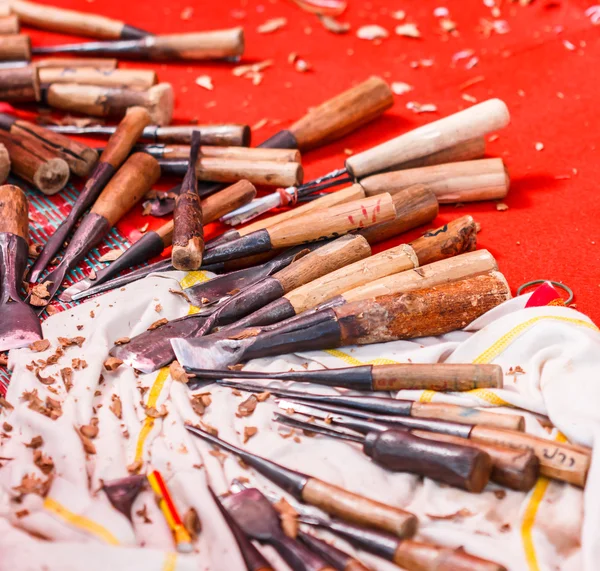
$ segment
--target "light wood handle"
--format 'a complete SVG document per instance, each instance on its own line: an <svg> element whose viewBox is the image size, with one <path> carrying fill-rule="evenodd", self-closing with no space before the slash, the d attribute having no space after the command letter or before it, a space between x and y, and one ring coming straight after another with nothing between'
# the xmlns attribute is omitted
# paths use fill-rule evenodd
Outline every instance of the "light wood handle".
<svg viewBox="0 0 600 571"><path fill-rule="evenodd" d="M173 219L161 226L155 231L161 239L165 247L165 248L171 245L173 236L174 224Z"/></svg>
<svg viewBox="0 0 600 571"><path fill-rule="evenodd" d="M201 201L204 222L209 223L219 219L222 216L252 201L256 195L256 189L254 185L246 180L241 180L236 183L220 191L209 196Z"/></svg>
<svg viewBox="0 0 600 571"><path fill-rule="evenodd" d="M288 292L304 284L311 283L322 276L360 260L367 258L371 253L371 249L368 243L362 236L352 235L345 235L309 253L273 275L279 282L283 288L284 292Z"/></svg>
<svg viewBox="0 0 600 571"><path fill-rule="evenodd" d="M0 35L14 34L18 34L20 30L20 25L18 16L12 14L3 16L0 17Z"/></svg>
<svg viewBox="0 0 600 571"><path fill-rule="evenodd" d="M135 153L129 157L123 165L112 178L101 193L91 210L94 213L104 217L111 227L139 201L147 193L160 177L160 168L157 161L145 153Z"/></svg>
<svg viewBox="0 0 600 571"><path fill-rule="evenodd" d="M423 236L411 242L411 244L419 261L422 266L428 264L466 252L474 250L476 246L477 232L477 225L471 216L467 215L454 220L437 229L426 232Z"/></svg>
<svg viewBox="0 0 600 571"><path fill-rule="evenodd" d="M407 364L377 365L372 368L372 382L373 390L387 390L391 391L402 390L466 391L478 388L503 388L503 374L501 366L490 364L421 364L411 363Z"/></svg>
<svg viewBox="0 0 600 571"><path fill-rule="evenodd" d="M484 137L478 137L441 150L432 154L417 158L395 166L393 170L405 169L409 169L453 162L476 160L484 157L486 148L486 142Z"/></svg>
<svg viewBox="0 0 600 571"><path fill-rule="evenodd" d="M461 549L454 549L408 540L400 543L394 555L393 560L398 566L410 571L507 571L505 567L497 563L470 555Z"/></svg>
<svg viewBox="0 0 600 571"><path fill-rule="evenodd" d="M200 157L196 164L196 172L199 179L220 182L232 183L242 179L246 179L254 184L285 187L298 185L302 182L303 174L302 166L298 163L290 162L259 161L244 159L234 159L215 157Z"/></svg>
<svg viewBox="0 0 600 571"><path fill-rule="evenodd" d="M6 147L4 144L0 143L0 184L4 184L9 175L11 164L10 160L10 156Z"/></svg>
<svg viewBox="0 0 600 571"><path fill-rule="evenodd" d="M0 36L0 61L31 61L31 47L30 36L23 34L12 34Z"/></svg>
<svg viewBox="0 0 600 571"><path fill-rule="evenodd" d="M109 139L104 150L101 155L100 162L109 163L113 168L117 169L124 161L128 156L132 148L142 133L145 127L151 124L151 118L147 110L142 107L131 107L127 112L125 116L120 122L115 131Z"/></svg>
<svg viewBox="0 0 600 571"><path fill-rule="evenodd" d="M394 102L394 97L387 83L379 77L373 76L367 80L312 109L301 119L292 125L289 129L294 135L300 149L304 150L316 147L344 136L378 117L386 110L392 107Z"/></svg>
<svg viewBox="0 0 600 571"><path fill-rule="evenodd" d="M295 149L278 149L256 148L237 146L201 146L200 151L200 156L203 157L233 159L256 161L268 161L285 163L290 162L297 163L301 162L300 152ZM190 145L170 145L165 148L161 158L168 159L176 159L180 160L189 158L190 149Z"/></svg>
<svg viewBox="0 0 600 571"><path fill-rule="evenodd" d="M250 126L245 125L233 124L207 124L203 125L167 126L161 127L156 134L156 142L163 143L189 145L193 132L199 130L201 134L202 141L207 145L224 146L242 146L246 147L250 144L251 134Z"/></svg>
<svg viewBox="0 0 600 571"><path fill-rule="evenodd" d="M125 23L102 16L35 3L22 0L11 0L10 5L13 12L18 15L22 22L28 25L50 31L87 36L103 39L119 39Z"/></svg>
<svg viewBox="0 0 600 571"><path fill-rule="evenodd" d="M344 299L348 302L353 302L370 299L385 295L396 294L432 287L496 270L498 270L496 260L487 250L477 250L416 268L397 273L374 280L362 286L354 288L343 293Z"/></svg>
<svg viewBox="0 0 600 571"><path fill-rule="evenodd" d="M531 450L517 449L486 444L456 436L419 430L415 430L411 432L422 438L443 442L448 442L478 448L488 453L492 460L493 466L491 476L491 481L509 488L520 491L530 491L536 483L540 471L539 460Z"/></svg>
<svg viewBox="0 0 600 571"><path fill-rule="evenodd" d="M393 193L392 197L396 211L396 216L395 220L378 224L359 231L372 245L381 242L432 221L437 217L439 209L438 201L433 193L423 185L415 185L402 191Z"/></svg>
<svg viewBox="0 0 600 571"><path fill-rule="evenodd" d="M419 418L436 418L443 420L465 424L477 424L523 432L525 425L525 420L523 416L510 414L503 414L480 410L474 408L444 403L426 403L414 402L411 408L411 416Z"/></svg>
<svg viewBox="0 0 600 571"><path fill-rule="evenodd" d="M238 230L241 237L252 232L269 227L284 221L301 216L310 212L361 199L365 197L362 187L358 184L355 184L338 191L329 193L319 198L276 215L268 217L248 225Z"/></svg>
<svg viewBox="0 0 600 571"><path fill-rule="evenodd" d="M416 531L417 523L416 516L399 508L384 504L314 478L309 478L302 491L302 498L306 503L318 507L330 515L336 516L346 521L372 528L383 530L392 533L401 538L412 537Z"/></svg>
<svg viewBox="0 0 600 571"><path fill-rule="evenodd" d="M40 101L41 97L40 84L38 75L38 71L34 66L21 67L23 68L3 69L0 70L0 100L14 102L27 102Z"/></svg>
<svg viewBox="0 0 600 571"><path fill-rule="evenodd" d="M317 306L340 294L376 279L412 268L419 264L410 246L400 245L347 266L343 267L286 294L285 297L293 307L297 314Z"/></svg>
<svg viewBox="0 0 600 571"><path fill-rule="evenodd" d="M117 69L109 70L101 68L90 67L49 67L39 69L39 76L42 84L67 83L112 87L123 87L146 90L157 83L157 76L155 70L127 69Z"/></svg>
<svg viewBox="0 0 600 571"><path fill-rule="evenodd" d="M576 447L566 443L561 443L527 434L506 430L490 428L483 426L475 426L471 432L472 441L514 448L532 450L538 458L540 463L540 473L545 476L570 483L580 487L584 487L591 462L591 453L584 453L580 447Z"/></svg>
<svg viewBox="0 0 600 571"><path fill-rule="evenodd" d="M510 181L502 159L497 158L470 161L449 163L379 174L364 178L361 182L367 196L383 192L393 193L416 184L423 184L433 192L441 204L486 200L494 200L503 198L507 195Z"/></svg>
<svg viewBox="0 0 600 571"><path fill-rule="evenodd" d="M19 187L12 185L4 185L0 187L0 233L11 233L20 237L28 241L29 222L28 215L28 202L25 194Z"/></svg>
<svg viewBox="0 0 600 571"><path fill-rule="evenodd" d="M419 128L351 157L346 160L346 167L351 175L357 178L361 178L387 169L410 160L434 153L446 148L486 134L506 126L509 121L509 113L506 104L498 99L491 99L459 112Z"/></svg>
<svg viewBox="0 0 600 571"><path fill-rule="evenodd" d="M392 199L389 194L382 194L371 198L346 203L308 213L301 217L286 221L268 228L272 247L276 249L337 236L347 233L358 228L368 227L377 223L395 219L396 214Z"/></svg>
<svg viewBox="0 0 600 571"><path fill-rule="evenodd" d="M195 60L234 57L242 55L244 50L244 33L242 27L206 32L200 32L154 36L145 41L152 59L161 60L178 59Z"/></svg>
<svg viewBox="0 0 600 571"><path fill-rule="evenodd" d="M32 64L41 69L51 68L56 67L60 68L91 67L96 69L111 70L118 68L118 60L113 58L73 58L53 57L37 61Z"/></svg>

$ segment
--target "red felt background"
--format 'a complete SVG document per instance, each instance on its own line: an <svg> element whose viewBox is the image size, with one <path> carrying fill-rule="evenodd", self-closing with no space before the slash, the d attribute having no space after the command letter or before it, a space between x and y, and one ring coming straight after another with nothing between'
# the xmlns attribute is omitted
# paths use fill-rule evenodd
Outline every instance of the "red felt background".
<svg viewBox="0 0 600 571"><path fill-rule="evenodd" d="M148 0L144 2L56 0L55 5L100 13L155 32L181 32L244 25L246 32L245 63L273 59L275 64L264 72L264 79L259 86L231 74L232 63L149 64L127 63L124 67L155 66L161 81L172 82L176 93L176 118L179 123L194 119L204 122L241 122L253 125L266 118L268 124L252 133L256 144L301 116L309 108L373 74L414 85L414 91L396 97L396 105L385 117L341 141L304 156L306 180L343 165L345 148L357 152L417 126L471 105L461 97L465 93L479 101L496 96L506 100L512 114L512 124L488 144L488 155L504 157L512 179L507 211L497 211L494 202L441 207L439 223L469 212L481 223L480 247L488 248L496 257L514 291L522 283L539 277L563 281L575 290L577 307L600 322L600 202L597 142L600 113L598 103L598 63L600 59L600 31L583 12L594 2L537 0L527 6L500 0L495 0L510 28L509 34L484 36L481 20L493 21L490 9L481 0L349 1L348 11L339 19L353 25L348 35L334 35L323 28L315 17L298 9L290 0L243 1ZM402 9L420 29L422 40L396 36L391 12ZM153 228L161 222L140 217L141 207L118 226L132 240L147 220ZM378 43L356 38L359 26L376 23L387 29L391 36ZM457 25L458 38L442 33L433 11L438 6L446 6ZM259 34L256 27L274 17L287 17L287 26L271 34ZM452 65L452 54L470 48L480 60L474 68L465 70L465 60ZM32 31L34 45L73 41L71 37ZM438 113L416 115L405 107L408 101L437 104ZM293 51L313 66L309 73L299 73L287 61ZM194 84L196 76L211 75L215 87L212 93ZM412 68L410 63L423 58L435 60L431 67ZM481 75L484 80L462 91L461 84ZM185 8L194 8L190 20L180 18ZM542 142L545 149L536 151L535 143Z"/></svg>

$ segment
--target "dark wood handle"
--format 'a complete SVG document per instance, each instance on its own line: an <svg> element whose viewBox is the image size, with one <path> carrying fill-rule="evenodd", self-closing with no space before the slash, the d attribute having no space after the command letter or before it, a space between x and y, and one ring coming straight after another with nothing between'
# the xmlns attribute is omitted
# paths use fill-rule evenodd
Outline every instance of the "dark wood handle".
<svg viewBox="0 0 600 571"><path fill-rule="evenodd" d="M424 390L447 391L465 391L480 388L503 388L503 371L499 365L489 364L453 364L447 363L439 364L411 363L407 364L377 365L372 367L372 382L374 390Z"/></svg>
<svg viewBox="0 0 600 571"><path fill-rule="evenodd" d="M320 508L326 512L347 521L390 532L401 538L412 537L416 531L417 525L417 519L415 515L398 508L376 501L314 478L310 478L302 490L302 498L305 502Z"/></svg>
<svg viewBox="0 0 600 571"><path fill-rule="evenodd" d="M408 540L400 543L394 555L393 562L410 571L506 571L505 567L499 564L470 555L460 549L454 549Z"/></svg>
<svg viewBox="0 0 600 571"><path fill-rule="evenodd" d="M584 487L591 462L591 452L587 453L580 448L566 443L561 443L527 434L507 430L491 428L483 426L475 426L471 432L471 439L477 443L483 443L533 451L539 460L540 464L540 473L545 476L570 483L580 487Z"/></svg>
<svg viewBox="0 0 600 571"><path fill-rule="evenodd" d="M193 192L184 192L177 197L174 213L174 230L172 238L173 245L172 256L173 267L180 270L191 271L197 270L201 267L204 250L204 237L202 209L198 195Z"/></svg>
<svg viewBox="0 0 600 571"><path fill-rule="evenodd" d="M0 233L12 233L28 241L29 222L28 217L28 202L25 194L19 187L12 185L4 185L0 187Z"/></svg>
<svg viewBox="0 0 600 571"><path fill-rule="evenodd" d="M101 155L100 161L108 163L116 169L119 168L128 156L132 148L142 133L144 128L151 124L151 118L147 110L142 107L132 107L127 112L125 116L120 122L115 132L109 139L104 150Z"/></svg>
<svg viewBox="0 0 600 571"><path fill-rule="evenodd" d="M31 47L30 36L23 34L0 35L0 61L31 61Z"/></svg>
<svg viewBox="0 0 600 571"><path fill-rule="evenodd" d="M29 102L40 101L41 97L40 85L40 81L37 68L33 66L0 70L0 98L2 101L19 102Z"/></svg>
<svg viewBox="0 0 600 571"><path fill-rule="evenodd" d="M161 35L146 39L146 43L150 57L157 60L170 59L182 59L191 60L236 57L242 55L244 50L244 33L242 27L206 32L198 32L182 34Z"/></svg>
<svg viewBox="0 0 600 571"><path fill-rule="evenodd" d="M368 243L362 236L352 235L345 235L311 252L273 275L279 282L286 293L338 269L370 256L371 249Z"/></svg>
<svg viewBox="0 0 600 571"><path fill-rule="evenodd" d="M431 478L437 481L475 493L480 493L488 483L492 468L492 461L488 454L480 450L451 443L444 443L420 438L406 431L390 430L380 433L369 433L365 439L364 450L377 463L393 471L405 471Z"/></svg>
<svg viewBox="0 0 600 571"><path fill-rule="evenodd" d="M491 457L493 466L490 479L497 484L519 491L528 491L532 489L538 478L540 470L538 459L532 451L523 449L512 449L507 447L485 444L456 436L419 430L415 430L411 432L419 437L442 442L447 442L467 446L475 447L486 452Z"/></svg>
<svg viewBox="0 0 600 571"><path fill-rule="evenodd" d="M373 76L367 80L310 110L308 114L291 126L289 130L293 133L300 149L305 150L313 148L342 137L380 116L383 112L392 107L394 100L393 94L387 83L379 77Z"/></svg>
<svg viewBox="0 0 600 571"><path fill-rule="evenodd" d="M236 183L203 199L201 203L204 222L209 223L219 219L222 216L250 202L256 195L256 188L252 183L246 180L241 180Z"/></svg>
<svg viewBox="0 0 600 571"><path fill-rule="evenodd" d="M147 193L160 177L160 168L156 159L144 153L136 153L131 155L106 186L90 211L104 217L111 227L140 200Z"/></svg>
<svg viewBox="0 0 600 571"><path fill-rule="evenodd" d="M273 248L282 248L303 243L315 241L347 233L355 229L367 227L377 223L395 219L396 214L392 199L389 194L382 194L371 198L345 203L328 208L309 213L301 217L285 221L268 228Z"/></svg>

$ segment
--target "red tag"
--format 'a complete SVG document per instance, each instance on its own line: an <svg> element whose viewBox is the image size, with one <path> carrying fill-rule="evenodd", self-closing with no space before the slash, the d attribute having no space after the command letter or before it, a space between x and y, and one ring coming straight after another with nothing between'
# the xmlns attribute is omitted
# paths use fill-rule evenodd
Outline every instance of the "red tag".
<svg viewBox="0 0 600 571"><path fill-rule="evenodd" d="M551 305L559 305L564 306L565 304L559 293L550 282L545 282L534 290L525 307L537 307Z"/></svg>

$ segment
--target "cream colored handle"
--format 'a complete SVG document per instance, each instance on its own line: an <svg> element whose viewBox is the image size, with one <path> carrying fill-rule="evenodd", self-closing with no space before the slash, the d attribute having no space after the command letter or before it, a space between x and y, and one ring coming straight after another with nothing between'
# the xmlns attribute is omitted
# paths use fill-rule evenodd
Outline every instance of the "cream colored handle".
<svg viewBox="0 0 600 571"><path fill-rule="evenodd" d="M510 118L508 108L504 102L498 99L491 99L474 106L409 132L349 158L346 161L346 167L349 173L356 178L361 178L390 168L394 166L423 156L432 154L443 149L480 136L504 127L508 124Z"/></svg>
<svg viewBox="0 0 600 571"><path fill-rule="evenodd" d="M153 59L167 59L208 59L242 56L244 49L244 32L242 27L204 32L153 36L146 39L146 44Z"/></svg>

